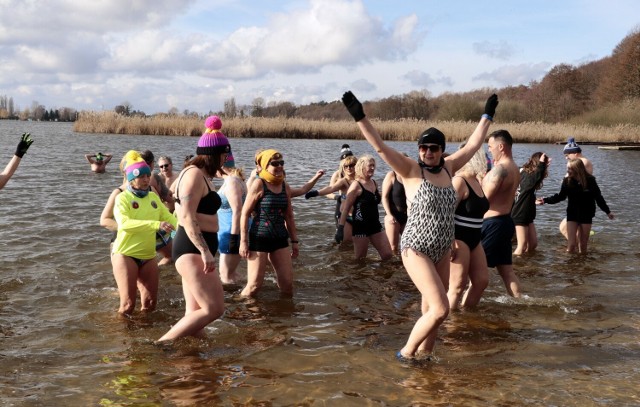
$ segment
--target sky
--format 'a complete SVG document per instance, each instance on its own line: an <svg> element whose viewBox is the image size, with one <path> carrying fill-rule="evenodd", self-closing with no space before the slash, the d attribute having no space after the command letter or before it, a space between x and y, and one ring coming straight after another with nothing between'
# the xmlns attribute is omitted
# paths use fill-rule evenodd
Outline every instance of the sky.
<svg viewBox="0 0 640 407"><path fill-rule="evenodd" d="M352 90L361 101L426 90L430 95L525 84L542 79L550 69L561 62L576 66L609 56L622 39L640 27L640 16L636 0L529 0L459 1L409 0L0 0L0 96L12 97L16 109L30 108L35 102L49 109L69 107L79 110L107 111L123 103L148 114L167 112L172 108L204 114L223 110L225 101L234 99L237 106L250 105L258 97L267 103L288 101L298 105L339 99L344 91Z"/></svg>

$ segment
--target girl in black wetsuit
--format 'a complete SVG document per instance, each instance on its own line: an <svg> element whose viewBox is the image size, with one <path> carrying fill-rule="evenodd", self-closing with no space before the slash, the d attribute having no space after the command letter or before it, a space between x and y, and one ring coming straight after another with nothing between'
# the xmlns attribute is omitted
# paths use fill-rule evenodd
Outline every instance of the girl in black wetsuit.
<svg viewBox="0 0 640 407"><path fill-rule="evenodd" d="M336 238L339 244L342 240L344 227L346 223L349 211L353 208L352 221L354 250L356 259L366 258L369 242L374 246L383 260L391 258L392 254L390 245L379 219L378 205L381 201L381 196L378 190L376 182L372 179L375 171L375 161L371 155L363 155L357 162L355 167L356 181L352 183L348 190L339 222Z"/></svg>
<svg viewBox="0 0 640 407"><path fill-rule="evenodd" d="M536 198L535 191L542 188L544 178L548 176L548 167L551 159L541 152L535 152L520 170L521 179L516 194L511 214L513 220L516 228L517 246L513 254L516 255L521 255L526 252L531 252L537 247L538 241L534 220L536 216L536 209L535 202Z"/></svg>
<svg viewBox="0 0 640 407"><path fill-rule="evenodd" d="M567 211L567 223L568 241L567 252L575 252L577 246L579 253L586 254L590 235L592 220L595 215L595 208L596 204L606 213L609 219L615 219L614 215L609 209L593 176L588 174L582 160L578 159L570 159L567 164L567 175L563 180L560 192L548 197L537 199L536 204L555 204L568 198ZM580 240L576 243L576 234L579 229Z"/></svg>

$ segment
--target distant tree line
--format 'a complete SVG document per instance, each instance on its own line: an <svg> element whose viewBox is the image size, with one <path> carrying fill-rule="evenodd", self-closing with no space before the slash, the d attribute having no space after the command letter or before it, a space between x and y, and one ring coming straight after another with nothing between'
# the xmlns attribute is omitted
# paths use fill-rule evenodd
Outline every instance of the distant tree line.
<svg viewBox="0 0 640 407"><path fill-rule="evenodd" d="M33 102L31 108L26 108L22 110L15 108L13 98L5 95L0 95L0 119L17 120L51 121L74 122L77 118L77 111L72 108L65 107L57 109L47 109L36 101Z"/></svg>

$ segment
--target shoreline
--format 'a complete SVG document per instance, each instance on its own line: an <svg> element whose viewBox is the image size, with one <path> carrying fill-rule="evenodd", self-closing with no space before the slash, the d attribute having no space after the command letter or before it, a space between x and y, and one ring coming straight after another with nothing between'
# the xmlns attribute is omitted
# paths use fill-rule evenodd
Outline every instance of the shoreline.
<svg viewBox="0 0 640 407"><path fill-rule="evenodd" d="M223 124L222 131L227 137L236 138L318 139L358 140L362 138L360 131L354 121L312 120L293 118L281 118L239 117L229 118L221 117ZM565 144L568 137L575 137L579 144L619 145L633 145L640 144L640 126L621 124L611 127L562 123L552 124L537 122L513 123L501 123L498 118L489 131L505 129L511 133L516 143ZM143 135L163 135L193 137L199 137L204 129L204 119L180 116L130 117L119 115L114 112L83 113L73 125L73 132L81 133L120 134ZM435 127L442 131L450 142L460 142L466 140L474 130L478 122L431 121L407 119L388 121L382 121L373 119L373 123L383 139L389 141L414 141L426 128Z"/></svg>

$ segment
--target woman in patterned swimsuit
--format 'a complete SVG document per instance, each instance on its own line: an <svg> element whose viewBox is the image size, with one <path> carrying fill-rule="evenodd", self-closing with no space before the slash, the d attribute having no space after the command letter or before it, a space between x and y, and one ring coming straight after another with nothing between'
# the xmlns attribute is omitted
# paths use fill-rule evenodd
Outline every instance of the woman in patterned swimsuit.
<svg viewBox="0 0 640 407"><path fill-rule="evenodd" d="M271 263L277 278L277 284L283 296L289 297L293 296L293 270L292 259L298 256L299 250L293 210L291 204L292 189L285 181L283 156L277 150L269 149L261 152L257 157L261 170L257 179L250 185L242 210L241 223L240 255L247 259L247 284L241 292L241 296L254 297L262 286L266 270L267 260ZM249 217L252 217L251 227L249 223ZM289 249L289 238L291 243L291 249Z"/></svg>
<svg viewBox="0 0 640 407"><path fill-rule="evenodd" d="M401 241L402 261L410 277L420 292L422 314L414 326L406 344L395 356L403 362L415 360L417 352L426 354L429 360L434 347L438 328L448 315L449 307L447 292L449 273L449 252L454 239L454 214L456 202L456 193L452 186L451 175L463 166L481 146L486 136L498 103L497 96L493 94L486 102L485 113L464 147L444 158L445 140L444 134L435 128L428 129L419 137L419 159L418 163L385 144L379 134L365 116L363 106L351 92L346 92L342 99L366 139L391 168L402 177L408 202L408 220Z"/></svg>

